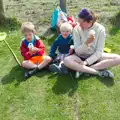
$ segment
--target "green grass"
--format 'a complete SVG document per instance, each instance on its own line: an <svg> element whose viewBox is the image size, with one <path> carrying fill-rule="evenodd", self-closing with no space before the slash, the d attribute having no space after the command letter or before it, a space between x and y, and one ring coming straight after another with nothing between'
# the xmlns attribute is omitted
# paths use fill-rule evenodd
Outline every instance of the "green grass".
<svg viewBox="0 0 120 120"><path fill-rule="evenodd" d="M1 71L0 78L1 83L0 86L0 116L1 120L59 120L72 120L78 117L83 120L102 120L106 119L113 120L119 120L120 114L119 109L120 105L119 100L120 102L120 87L119 89L120 83L120 76L119 74L120 68L116 67L111 69L115 75L115 80L107 79L102 79L98 77L90 76L91 77L86 76L82 76L78 79L74 79L69 75L58 75L45 71L39 73L32 77L26 81L24 81L24 72L17 64L4 42L0 42L0 57L1 55L0 64L0 73ZM20 31L16 30L9 33L7 40L17 55L22 62L22 57L20 56L19 47L21 36ZM120 35L120 30L116 30L117 33L108 37L107 36L106 45L111 48L113 52L120 54L120 39L119 41ZM42 41L47 45L51 44L52 40L54 37L47 40L48 39Z"/></svg>
<svg viewBox="0 0 120 120"><path fill-rule="evenodd" d="M120 120L120 110L119 112L120 105L120 73L119 75L120 67L118 66L110 69L115 75L114 80L101 78L96 76L87 76L83 75L78 79L76 79L70 75L61 75L55 74L45 70L39 73L25 81L23 77L24 73L23 69L18 66L11 53L7 47L4 42L0 42L0 120ZM69 12L76 14L79 8L78 3L81 3L79 7L89 6L97 11L103 6L102 10L106 10L99 14L102 14L101 18L102 24L105 24L107 32L106 47L111 48L114 53L120 54L120 28L117 22L120 19L119 14L116 15L117 12L114 11L118 6L114 9L115 6L111 6L110 5L110 1L101 1L99 2L100 6L96 9L97 4L98 6L98 1L95 0L93 4L93 0L85 1L80 1L75 0L76 3L68 1L69 7ZM4 26L0 26L0 31L4 31L8 33L7 39L6 39L20 60L21 62L23 59L21 56L19 51L20 41L22 37L20 32L14 24L16 24L13 18L9 25ZM43 41L46 46L48 53L51 43L55 39L56 35L55 35L49 31L41 37ZM27 5L26 11L29 11L31 14L32 8L30 11L30 5L34 2L33 6L38 5L38 1L36 0L25 6L22 6L24 10ZM15 13L11 12L15 2L20 2L19 1L12 1L8 6L9 8L11 3L13 6L7 10L7 14L14 16ZM29 16L24 16L20 10L20 14L15 15L22 21L27 20ZM116 16L114 17L105 16L108 11L111 16L114 15L113 10ZM41 22L48 22L45 16L45 21L43 17ZM33 22L35 23L40 22L40 18ZM18 11L20 6L19 5L14 9ZM47 6L43 1L40 5ZM52 3L48 0L46 1L52 6ZM36 19L36 16L32 15L33 19ZM106 21L105 17L111 19ZM28 3L28 0L24 0L25 3ZM45 14L49 19L49 14ZM73 8L69 6L78 6ZM107 10L110 7L110 11ZM38 33L39 36L42 33Z"/></svg>

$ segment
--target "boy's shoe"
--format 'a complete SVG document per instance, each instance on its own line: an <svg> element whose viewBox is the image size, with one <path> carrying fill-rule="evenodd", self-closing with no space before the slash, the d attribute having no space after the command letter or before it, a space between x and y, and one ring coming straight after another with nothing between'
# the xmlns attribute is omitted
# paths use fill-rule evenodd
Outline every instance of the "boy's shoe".
<svg viewBox="0 0 120 120"><path fill-rule="evenodd" d="M30 77L30 76L27 71L26 73L25 71L24 76L25 80L26 79Z"/></svg>
<svg viewBox="0 0 120 120"><path fill-rule="evenodd" d="M52 72L61 73L62 73L62 72L59 66L55 64L53 64L49 66L49 68Z"/></svg>
<svg viewBox="0 0 120 120"><path fill-rule="evenodd" d="M28 71L29 75L32 75L38 72L39 70L38 66L37 68L33 68L35 69L29 71L29 73Z"/></svg>
<svg viewBox="0 0 120 120"><path fill-rule="evenodd" d="M34 68L34 69L27 72L26 71L24 75L25 79L26 79L30 77L34 74L38 72L40 70L38 68Z"/></svg>
<svg viewBox="0 0 120 120"><path fill-rule="evenodd" d="M78 72L78 70L75 74L75 78L79 78L83 73L82 72Z"/></svg>
<svg viewBox="0 0 120 120"><path fill-rule="evenodd" d="M107 70L101 70L103 71L99 71L98 75L99 73L99 76L104 77L114 78L114 75L111 71Z"/></svg>
<svg viewBox="0 0 120 120"><path fill-rule="evenodd" d="M63 62L61 65L61 70L63 74L68 74L68 69L64 64Z"/></svg>

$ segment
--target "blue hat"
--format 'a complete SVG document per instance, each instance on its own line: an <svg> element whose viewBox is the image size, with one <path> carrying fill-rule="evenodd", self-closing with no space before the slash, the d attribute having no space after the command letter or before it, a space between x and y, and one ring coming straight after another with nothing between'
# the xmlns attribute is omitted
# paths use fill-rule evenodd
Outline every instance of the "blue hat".
<svg viewBox="0 0 120 120"><path fill-rule="evenodd" d="M79 18L84 19L84 20L89 22L89 21L93 20L93 18L91 14L89 13L87 9L83 8L78 15Z"/></svg>

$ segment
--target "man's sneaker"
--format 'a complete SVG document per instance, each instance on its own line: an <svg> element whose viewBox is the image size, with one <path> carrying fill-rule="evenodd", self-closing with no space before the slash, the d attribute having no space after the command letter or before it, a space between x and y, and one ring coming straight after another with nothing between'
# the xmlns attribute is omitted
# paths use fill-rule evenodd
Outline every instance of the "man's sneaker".
<svg viewBox="0 0 120 120"><path fill-rule="evenodd" d="M60 68L61 68L62 73L64 74L68 74L68 68L63 64L65 63L62 63Z"/></svg>
<svg viewBox="0 0 120 120"><path fill-rule="evenodd" d="M62 73L62 72L59 66L55 64L53 64L49 66L49 68L52 72L61 73Z"/></svg>
<svg viewBox="0 0 120 120"><path fill-rule="evenodd" d="M78 72L78 70L75 74L75 78L79 78L83 73L82 72Z"/></svg>
<svg viewBox="0 0 120 120"><path fill-rule="evenodd" d="M114 74L110 71L106 70L101 70L103 71L99 71L98 75L99 73L99 76L104 77L114 78Z"/></svg>

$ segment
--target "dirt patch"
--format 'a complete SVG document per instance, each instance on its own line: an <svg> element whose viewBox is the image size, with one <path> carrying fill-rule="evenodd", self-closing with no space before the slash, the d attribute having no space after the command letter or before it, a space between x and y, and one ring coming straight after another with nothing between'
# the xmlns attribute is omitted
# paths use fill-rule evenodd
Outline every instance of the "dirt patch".
<svg viewBox="0 0 120 120"><path fill-rule="evenodd" d="M50 24L51 15L54 8L59 4L59 0L44 0L46 1L40 0L8 0L4 0L5 12L8 17L14 17L18 19L22 22L27 21L31 21L37 26L37 30L38 30L40 34L47 30L45 29L48 28ZM94 10L94 11L98 13L101 18L100 21L106 24L106 22L107 18L112 17L117 12L120 10L120 5L118 4L112 4L111 5L112 1L102 0L101 1L95 0L88 0L84 1L74 0L67 0L67 10L68 14L72 15L77 16L77 15L81 8L90 8ZM119 0L117 0L113 3L119 3Z"/></svg>

